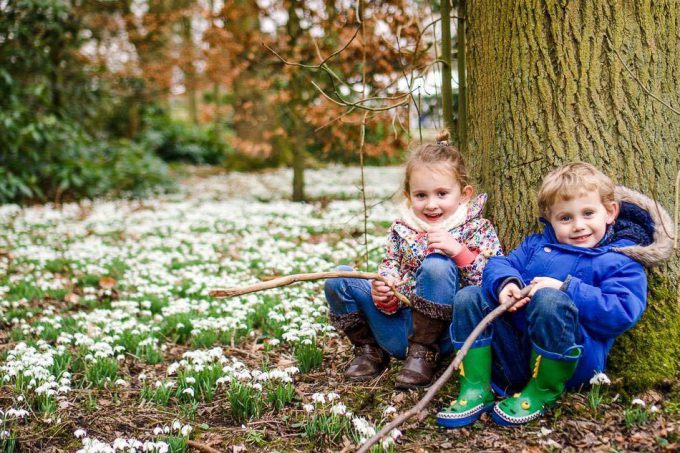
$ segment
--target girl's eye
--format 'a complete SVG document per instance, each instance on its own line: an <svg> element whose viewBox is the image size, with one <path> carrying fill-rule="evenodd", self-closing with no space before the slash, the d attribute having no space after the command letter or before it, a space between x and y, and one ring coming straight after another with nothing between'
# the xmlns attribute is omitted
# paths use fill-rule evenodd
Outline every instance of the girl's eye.
<svg viewBox="0 0 680 453"><path fill-rule="evenodd" d="M416 194L415 193L415 198L418 199L422 199L426 196L424 194L420 193Z"/></svg>
<svg viewBox="0 0 680 453"><path fill-rule="evenodd" d="M438 196L443 197L447 195L448 193L449 192L442 191L440 192L438 192Z"/></svg>
<svg viewBox="0 0 680 453"><path fill-rule="evenodd" d="M595 213L591 210L587 210L589 211L585 211L584 214L587 217L589 217L593 215Z"/></svg>
<svg viewBox="0 0 680 453"><path fill-rule="evenodd" d="M559 218L560 221L565 222L571 220L571 216L565 215L564 215Z"/></svg>

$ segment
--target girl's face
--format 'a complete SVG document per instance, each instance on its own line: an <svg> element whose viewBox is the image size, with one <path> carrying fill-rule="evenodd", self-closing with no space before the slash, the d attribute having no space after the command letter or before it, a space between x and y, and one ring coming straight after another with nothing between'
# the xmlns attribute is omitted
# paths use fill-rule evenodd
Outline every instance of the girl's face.
<svg viewBox="0 0 680 453"><path fill-rule="evenodd" d="M454 213L462 203L468 202L474 192L471 186L461 187L459 183L450 172L437 170L423 165L414 169L409 177L410 192L405 194L409 200L413 211L418 218L429 223L434 223L444 220Z"/></svg>

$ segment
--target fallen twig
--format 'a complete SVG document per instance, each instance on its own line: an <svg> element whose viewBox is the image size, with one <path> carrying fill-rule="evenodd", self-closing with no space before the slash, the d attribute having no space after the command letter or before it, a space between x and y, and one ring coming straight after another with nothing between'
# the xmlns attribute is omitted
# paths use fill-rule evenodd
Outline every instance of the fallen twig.
<svg viewBox="0 0 680 453"><path fill-rule="evenodd" d="M187 442L187 446L204 453L222 453L221 451L195 441L189 440Z"/></svg>
<svg viewBox="0 0 680 453"><path fill-rule="evenodd" d="M488 325L519 301L520 300L513 300L500 305L486 316L485 316L468 337L452 362L445 371L429 389L420 401L414 406L394 419L360 447L357 453L367 452L370 448L382 438L389 434L393 429L399 426L408 419L415 415L421 414L424 409L459 367L462 361L472 344ZM532 286L528 285L521 290L522 297L526 297L531 290ZM419 415L419 420L422 420L427 414Z"/></svg>
<svg viewBox="0 0 680 453"><path fill-rule="evenodd" d="M209 291L209 296L219 298L225 298L238 296L255 292L289 285L296 282L345 277L349 278L370 279L383 281L391 288L398 300L405 304L410 306L410 302L408 298L396 290L397 285L393 285L384 277L377 273L346 271L334 271L332 272L321 272L290 275L243 287L235 287L223 289L217 289Z"/></svg>

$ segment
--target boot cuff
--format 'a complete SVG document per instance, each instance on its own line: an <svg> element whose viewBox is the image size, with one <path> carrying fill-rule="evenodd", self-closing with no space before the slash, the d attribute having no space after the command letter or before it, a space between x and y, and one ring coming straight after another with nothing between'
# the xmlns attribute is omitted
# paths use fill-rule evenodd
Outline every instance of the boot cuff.
<svg viewBox="0 0 680 453"><path fill-rule="evenodd" d="M411 299L411 308L421 313L431 319L435 319L450 322L452 319L452 307L449 305L437 304L414 294Z"/></svg>
<svg viewBox="0 0 680 453"><path fill-rule="evenodd" d="M329 313L329 317L331 325L337 330L341 332L345 332L349 329L366 323L364 316L361 312L357 311L358 312L354 312L346 314L339 314Z"/></svg>

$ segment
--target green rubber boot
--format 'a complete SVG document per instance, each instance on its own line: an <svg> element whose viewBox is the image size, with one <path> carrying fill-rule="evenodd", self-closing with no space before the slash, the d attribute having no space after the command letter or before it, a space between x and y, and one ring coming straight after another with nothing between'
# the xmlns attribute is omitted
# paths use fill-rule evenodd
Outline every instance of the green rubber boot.
<svg viewBox="0 0 680 453"><path fill-rule="evenodd" d="M496 404L492 413L492 417L496 423L502 426L518 426L540 417L548 407L552 407L564 391L566 382L573 374L577 366L581 351L577 350L570 360L562 360L550 359L539 354L534 350L531 358L532 378L522 391Z"/></svg>
<svg viewBox="0 0 680 453"><path fill-rule="evenodd" d="M491 390L491 346L484 346L469 350L462 362L460 373L460 380L461 386L458 398L452 402L450 406L437 413L437 424L447 428L457 428L467 426L479 419L482 414L492 409L494 405L494 396Z"/></svg>

